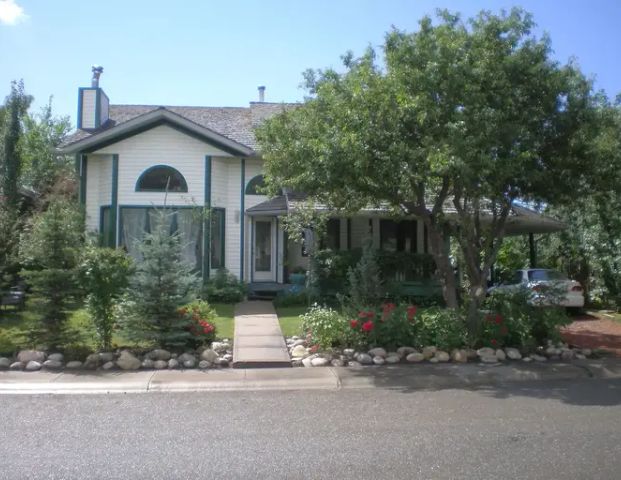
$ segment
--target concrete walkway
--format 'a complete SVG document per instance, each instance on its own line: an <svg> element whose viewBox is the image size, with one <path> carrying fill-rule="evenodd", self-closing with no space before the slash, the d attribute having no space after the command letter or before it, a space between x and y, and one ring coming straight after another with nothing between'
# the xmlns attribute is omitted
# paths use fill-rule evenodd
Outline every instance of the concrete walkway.
<svg viewBox="0 0 621 480"><path fill-rule="evenodd" d="M569 363L525 363L517 362L494 366L482 364L423 364L349 368L337 367L257 369L164 370L160 371L110 372L72 371L58 372L0 372L0 394L78 394L228 391L277 391L302 390L385 389L404 391L453 389L486 387L516 382L592 379L621 379L621 359L608 359L576 361Z"/></svg>
<svg viewBox="0 0 621 480"><path fill-rule="evenodd" d="M278 318L271 302L267 301L247 301L236 304L234 317L235 327L234 335L233 368L239 368L292 367L289 355L279 323Z"/></svg>

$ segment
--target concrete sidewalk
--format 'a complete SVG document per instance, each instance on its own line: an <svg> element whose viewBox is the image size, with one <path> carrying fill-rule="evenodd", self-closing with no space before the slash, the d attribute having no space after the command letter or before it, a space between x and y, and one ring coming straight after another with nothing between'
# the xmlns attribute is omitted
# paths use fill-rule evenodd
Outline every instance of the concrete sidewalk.
<svg viewBox="0 0 621 480"><path fill-rule="evenodd" d="M266 368L291 367L291 362L275 310L271 302L263 301L245 301L235 305L234 321L235 325L233 348L233 368Z"/></svg>
<svg viewBox="0 0 621 480"><path fill-rule="evenodd" d="M566 380L595 378L616 379L621 378L621 359L610 359L578 361L571 363L554 363L538 364L510 363L497 366L474 364L428 364L349 368L317 367L313 368L233 369L140 371L132 372L65 372L59 373L37 372L0 372L0 394L77 394L226 391L289 390L392 389L407 391L414 390L433 390L493 386L512 382Z"/></svg>

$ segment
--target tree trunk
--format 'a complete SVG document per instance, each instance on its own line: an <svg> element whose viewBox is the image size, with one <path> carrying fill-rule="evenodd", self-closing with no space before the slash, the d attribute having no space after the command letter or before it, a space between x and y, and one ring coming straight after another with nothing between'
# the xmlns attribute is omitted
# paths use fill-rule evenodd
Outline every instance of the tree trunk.
<svg viewBox="0 0 621 480"><path fill-rule="evenodd" d="M457 283L454 270L450 260L448 243L444 233L438 225L433 224L429 221L426 221L430 250L435 261L438 272L442 281L443 297L448 308L457 309L459 305L457 295Z"/></svg>

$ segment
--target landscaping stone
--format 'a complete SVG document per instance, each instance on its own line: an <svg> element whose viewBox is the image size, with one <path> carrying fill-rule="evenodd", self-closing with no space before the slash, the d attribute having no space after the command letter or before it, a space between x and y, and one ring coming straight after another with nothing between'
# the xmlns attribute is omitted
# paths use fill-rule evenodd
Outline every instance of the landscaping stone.
<svg viewBox="0 0 621 480"><path fill-rule="evenodd" d="M306 343L305 340L301 339L299 339L292 341L291 346L291 347L304 346L305 346Z"/></svg>
<svg viewBox="0 0 621 480"><path fill-rule="evenodd" d="M24 365L23 363L18 361L11 364L9 367L10 370L22 370L24 369Z"/></svg>
<svg viewBox="0 0 621 480"><path fill-rule="evenodd" d="M184 368L189 368L189 369L197 367L196 366L196 360L194 359L188 359L184 361L183 360L182 364Z"/></svg>
<svg viewBox="0 0 621 480"><path fill-rule="evenodd" d="M459 363L466 363L468 360L468 356L465 350L459 349L454 349L451 353L451 357L452 361Z"/></svg>
<svg viewBox="0 0 621 480"><path fill-rule="evenodd" d="M581 354L585 356L586 357L590 357L592 354L592 350L588 348L584 348L582 349L581 350Z"/></svg>
<svg viewBox="0 0 621 480"><path fill-rule="evenodd" d="M528 363L532 362L533 360L530 356L526 356L522 358L522 361Z"/></svg>
<svg viewBox="0 0 621 480"><path fill-rule="evenodd" d="M423 354L419 352L414 352L409 354L408 354L406 358L406 361L412 363L417 363L421 362L425 360L425 358Z"/></svg>
<svg viewBox="0 0 621 480"><path fill-rule="evenodd" d="M344 355L351 358L352 357L355 355L355 350L350 348L347 348L343 350L343 355Z"/></svg>
<svg viewBox="0 0 621 480"><path fill-rule="evenodd" d="M49 370L59 370L63 368L63 364L62 361L54 360L47 358L49 359L44 362L43 363L43 367L44 367Z"/></svg>
<svg viewBox="0 0 621 480"><path fill-rule="evenodd" d="M448 353L444 351L436 351L436 352L433 358L436 358L438 362L448 362L450 358L450 357Z"/></svg>
<svg viewBox="0 0 621 480"><path fill-rule="evenodd" d="M312 363L313 357L307 357L302 360L302 362L303 366L308 368L312 367Z"/></svg>
<svg viewBox="0 0 621 480"><path fill-rule="evenodd" d="M544 362L548 359L544 356L536 354L533 354L530 356L532 360L540 362Z"/></svg>
<svg viewBox="0 0 621 480"><path fill-rule="evenodd" d="M169 370L170 369L175 369L179 368L179 362L177 359L173 358L172 358L167 362Z"/></svg>
<svg viewBox="0 0 621 480"><path fill-rule="evenodd" d="M217 353L225 353L227 349L231 348L229 347L231 346L227 343L223 342L212 342L211 349L215 351Z"/></svg>
<svg viewBox="0 0 621 480"><path fill-rule="evenodd" d="M581 360L585 360L587 357L584 355L580 353L577 353L575 356L575 358Z"/></svg>
<svg viewBox="0 0 621 480"><path fill-rule="evenodd" d="M300 358L306 355L307 351L305 347L301 345L297 345L291 349L291 356L295 358Z"/></svg>
<svg viewBox="0 0 621 480"><path fill-rule="evenodd" d="M233 361L233 357L232 353L226 353L222 358L225 360L229 363L231 363Z"/></svg>
<svg viewBox="0 0 621 480"><path fill-rule="evenodd" d="M177 357L177 361L181 364L183 364L187 361L192 361L196 364L196 356L192 354L187 352L182 354Z"/></svg>
<svg viewBox="0 0 621 480"><path fill-rule="evenodd" d="M167 369L168 367L168 362L164 360L155 360L153 364L153 368L157 369L155 370L160 370Z"/></svg>
<svg viewBox="0 0 621 480"><path fill-rule="evenodd" d="M429 362L434 364L439 363L439 359L435 356L431 358L430 357Z"/></svg>
<svg viewBox="0 0 621 480"><path fill-rule="evenodd" d="M171 357L171 353L168 351L164 349L155 349L150 352L147 355L148 358L156 361L159 360L164 361L168 361Z"/></svg>
<svg viewBox="0 0 621 480"><path fill-rule="evenodd" d="M116 362L119 368L126 370L135 370L139 369L141 365L141 361L130 352L126 350L123 350L120 355Z"/></svg>
<svg viewBox="0 0 621 480"><path fill-rule="evenodd" d="M99 359L101 363L106 363L114 361L116 355L112 352L102 352L100 353L99 354Z"/></svg>
<svg viewBox="0 0 621 480"><path fill-rule="evenodd" d="M359 362L354 360L347 362L348 367L360 367L363 365Z"/></svg>
<svg viewBox="0 0 621 480"><path fill-rule="evenodd" d="M552 346L546 348L545 353L548 357L559 355L561 354L561 350Z"/></svg>
<svg viewBox="0 0 621 480"><path fill-rule="evenodd" d="M469 348L470 349L464 349L465 352L468 359L469 360L476 360L478 356L477 351Z"/></svg>
<svg viewBox="0 0 621 480"><path fill-rule="evenodd" d="M107 371L112 370L116 368L116 365L114 361L108 361L103 364L102 369Z"/></svg>
<svg viewBox="0 0 621 480"><path fill-rule="evenodd" d="M426 346L428 347L423 347L422 352L423 355L425 359L429 359L433 357L437 350L438 349L434 346Z"/></svg>
<svg viewBox="0 0 621 480"><path fill-rule="evenodd" d="M387 357L386 358L386 362L390 364L395 364L400 362L401 361L401 357L396 353L392 352L394 353L389 353Z"/></svg>
<svg viewBox="0 0 621 480"><path fill-rule="evenodd" d="M496 358L500 361L504 361L506 360L506 356L505 352L501 349L497 349L495 353Z"/></svg>
<svg viewBox="0 0 621 480"><path fill-rule="evenodd" d="M46 355L44 351L30 350L23 350L18 353L17 357L17 361L21 362L25 364L29 363L31 361L37 362L41 364L46 359Z"/></svg>
<svg viewBox="0 0 621 480"><path fill-rule="evenodd" d="M222 357L220 357L216 359L215 364L221 367L228 367L228 361Z"/></svg>
<svg viewBox="0 0 621 480"><path fill-rule="evenodd" d="M60 362L62 363L64 360L64 355L61 353L53 353L49 355L48 354L47 360L50 360Z"/></svg>
<svg viewBox="0 0 621 480"><path fill-rule="evenodd" d="M295 359L291 361L292 367L303 367L303 364L301 359Z"/></svg>
<svg viewBox="0 0 621 480"><path fill-rule="evenodd" d="M37 371L41 369L42 365L40 362L33 360L29 361L28 361L25 368L26 371Z"/></svg>
<svg viewBox="0 0 621 480"><path fill-rule="evenodd" d="M483 363L488 364L497 364L499 363L497 357L494 355L490 356L484 356L480 357L480 361Z"/></svg>
<svg viewBox="0 0 621 480"><path fill-rule="evenodd" d="M383 365L385 362L385 358L380 356L374 356L372 360L375 365Z"/></svg>
<svg viewBox="0 0 621 480"><path fill-rule="evenodd" d="M207 369L211 367L212 365L212 363L206 360L201 360L198 365L198 368L201 369Z"/></svg>
<svg viewBox="0 0 621 480"><path fill-rule="evenodd" d="M213 364L219 358L218 354L213 350L211 349L205 349L201 354L201 359L209 362Z"/></svg>
<svg viewBox="0 0 621 480"><path fill-rule="evenodd" d="M154 361L149 358L145 358L142 362L141 364L141 368L146 369L150 369L154 368Z"/></svg>
<svg viewBox="0 0 621 480"><path fill-rule="evenodd" d="M495 350L489 347L485 347L478 349L476 352L479 357L495 357Z"/></svg>
<svg viewBox="0 0 621 480"><path fill-rule="evenodd" d="M369 350L368 354L373 357L380 357L385 358L387 355L386 349L378 347L370 350Z"/></svg>
<svg viewBox="0 0 621 480"><path fill-rule="evenodd" d="M10 367L11 363L10 359L5 357L0 357L0 370L4 369L8 369Z"/></svg>
<svg viewBox="0 0 621 480"><path fill-rule="evenodd" d="M410 354L416 352L416 349L412 347L404 346L403 347L399 347L397 350L397 354L401 357L408 357L406 356Z"/></svg>
<svg viewBox="0 0 621 480"><path fill-rule="evenodd" d="M329 360L325 358L319 357L311 359L311 365L314 367L321 367L328 366L329 364Z"/></svg>
<svg viewBox="0 0 621 480"><path fill-rule="evenodd" d="M567 361L574 359L576 354L574 354L576 353L572 350L566 349L568 350L563 350L561 354L561 359Z"/></svg>
<svg viewBox="0 0 621 480"><path fill-rule="evenodd" d="M86 369L96 369L100 364L100 358L99 354L95 353L88 355L85 360L83 366Z"/></svg>
<svg viewBox="0 0 621 480"><path fill-rule="evenodd" d="M345 366L345 362L342 359L338 358L337 359L333 359L330 364L334 367L341 367Z"/></svg>
<svg viewBox="0 0 621 480"><path fill-rule="evenodd" d="M359 353L355 358L358 363L365 365L369 365L373 363L373 359L369 354L363 353Z"/></svg>
<svg viewBox="0 0 621 480"><path fill-rule="evenodd" d="M523 357L522 356L519 350L515 348L510 347L506 347L508 348L505 348L505 353L508 358L512 360L519 360Z"/></svg>
<svg viewBox="0 0 621 480"><path fill-rule="evenodd" d="M83 365L84 364L80 361L68 361L65 367L67 369L74 370L81 369Z"/></svg>

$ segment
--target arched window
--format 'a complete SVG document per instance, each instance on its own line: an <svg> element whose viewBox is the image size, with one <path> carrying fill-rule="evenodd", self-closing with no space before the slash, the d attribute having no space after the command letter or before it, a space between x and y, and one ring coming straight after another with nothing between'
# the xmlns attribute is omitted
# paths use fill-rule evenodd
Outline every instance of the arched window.
<svg viewBox="0 0 621 480"><path fill-rule="evenodd" d="M181 173L172 167L165 165L156 165L145 170L140 176L136 184L136 192L188 192L187 182Z"/></svg>
<svg viewBox="0 0 621 480"><path fill-rule="evenodd" d="M247 185L245 191L246 195L264 195L264 193L259 190L265 187L265 184L263 175L257 175L250 180Z"/></svg>

